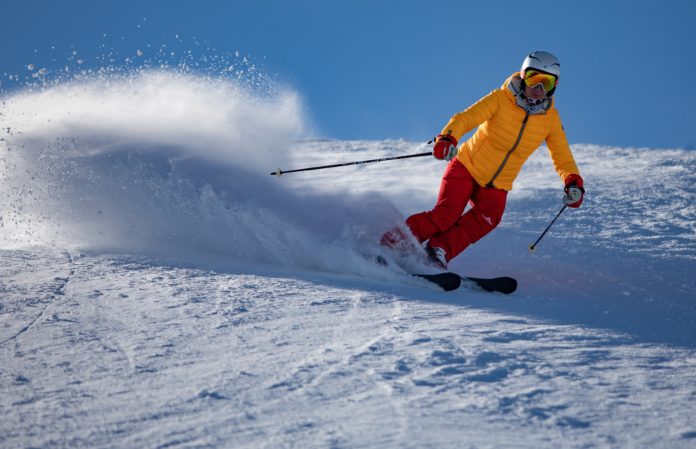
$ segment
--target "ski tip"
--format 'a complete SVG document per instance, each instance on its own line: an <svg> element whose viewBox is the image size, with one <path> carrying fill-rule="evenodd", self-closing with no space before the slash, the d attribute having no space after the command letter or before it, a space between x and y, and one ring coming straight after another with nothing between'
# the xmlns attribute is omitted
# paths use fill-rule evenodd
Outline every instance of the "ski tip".
<svg viewBox="0 0 696 449"><path fill-rule="evenodd" d="M518 284L516 279L509 277L483 278L466 277L465 279L475 282L479 287L489 292L497 292L505 294L510 294L516 291Z"/></svg>
<svg viewBox="0 0 696 449"><path fill-rule="evenodd" d="M504 283L505 288L501 290L500 289L501 293L508 294L514 293L517 290L518 284L517 280L513 278L509 277L504 277L502 278L501 278L503 283Z"/></svg>

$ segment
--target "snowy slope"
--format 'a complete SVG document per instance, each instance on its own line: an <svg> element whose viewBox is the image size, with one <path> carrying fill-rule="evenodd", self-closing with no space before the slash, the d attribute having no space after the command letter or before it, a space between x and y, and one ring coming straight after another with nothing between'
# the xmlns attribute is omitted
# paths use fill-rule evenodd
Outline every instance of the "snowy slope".
<svg viewBox="0 0 696 449"><path fill-rule="evenodd" d="M526 250L560 208L560 183L543 148L530 160L517 182L500 228L453 261L452 269L471 275L514 275L520 288L512 297L468 290L446 293L360 258L383 229L433 205L444 164L427 158L270 177L273 170L422 152L425 147L416 142L306 140L301 102L292 91L259 96L233 83L165 73L148 73L123 79L86 81L7 95L2 104L0 231L0 447L211 447L458 448L621 447L692 448L696 443L696 305L694 301L696 285L696 155L693 151L572 146L589 190L582 209L565 212L534 254Z"/></svg>

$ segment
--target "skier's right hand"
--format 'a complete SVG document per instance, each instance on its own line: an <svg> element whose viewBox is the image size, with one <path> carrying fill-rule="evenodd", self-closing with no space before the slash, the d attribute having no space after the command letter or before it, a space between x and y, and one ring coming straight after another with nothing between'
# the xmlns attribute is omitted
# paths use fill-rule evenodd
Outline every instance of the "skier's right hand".
<svg viewBox="0 0 696 449"><path fill-rule="evenodd" d="M435 143L433 149L433 156L438 159L443 160L443 159L448 161L455 157L458 151L457 146L457 140L453 135L448 134L446 135L438 135L435 140Z"/></svg>

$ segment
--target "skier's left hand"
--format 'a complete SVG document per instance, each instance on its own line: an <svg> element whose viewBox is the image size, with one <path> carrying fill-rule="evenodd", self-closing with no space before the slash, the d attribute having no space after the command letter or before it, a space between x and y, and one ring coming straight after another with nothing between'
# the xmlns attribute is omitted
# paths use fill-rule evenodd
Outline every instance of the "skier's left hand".
<svg viewBox="0 0 696 449"><path fill-rule="evenodd" d="M572 208L579 208L583 201L585 190L583 186L584 182L581 176L576 174L571 174L565 178L565 195L563 198L563 202L568 206Z"/></svg>

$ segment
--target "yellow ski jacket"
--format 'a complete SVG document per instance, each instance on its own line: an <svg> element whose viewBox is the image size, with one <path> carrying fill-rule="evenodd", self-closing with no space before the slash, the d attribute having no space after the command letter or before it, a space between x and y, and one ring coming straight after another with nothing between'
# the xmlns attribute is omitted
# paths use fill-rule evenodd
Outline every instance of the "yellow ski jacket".
<svg viewBox="0 0 696 449"><path fill-rule="evenodd" d="M481 186L492 187L509 191L525 162L545 140L556 170L563 181L571 174L580 174L572 154L558 112L553 105L553 98L547 99L540 105L533 107L528 106L520 96L521 80L518 72L507 79L500 89L496 89L467 109L454 115L440 134L450 134L459 140L465 134L478 126L474 135L460 146L457 157L466 167Z"/></svg>

